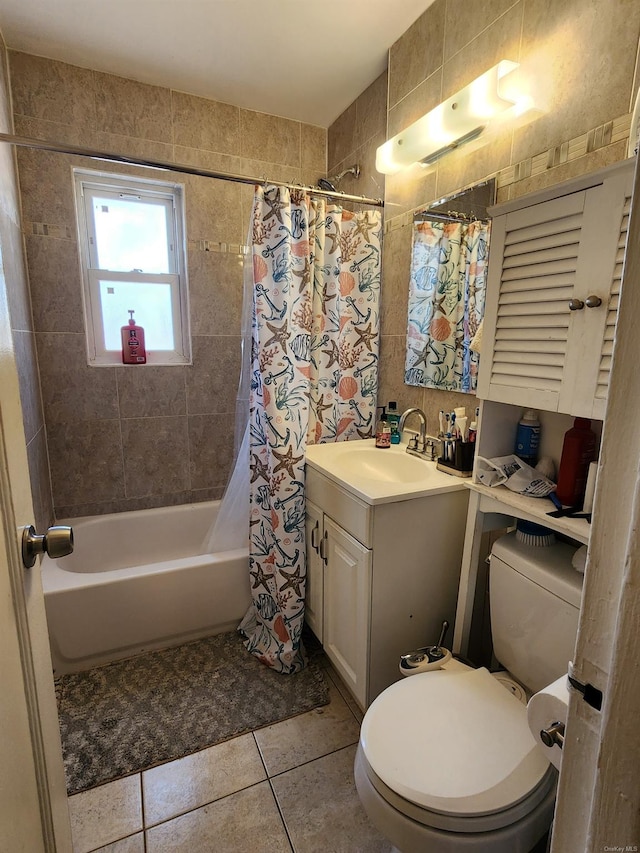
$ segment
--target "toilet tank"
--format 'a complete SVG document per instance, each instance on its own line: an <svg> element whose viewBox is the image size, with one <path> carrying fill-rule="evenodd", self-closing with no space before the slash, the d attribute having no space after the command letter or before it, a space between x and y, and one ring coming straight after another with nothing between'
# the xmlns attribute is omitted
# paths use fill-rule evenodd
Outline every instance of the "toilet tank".
<svg viewBox="0 0 640 853"><path fill-rule="evenodd" d="M571 561L577 548L561 542L546 546L535 546L519 541L514 531L494 542L490 562L490 599L491 625L494 653L501 665L530 691L537 692L567 672L569 661L573 659L582 589L583 575L573 568Z"/></svg>

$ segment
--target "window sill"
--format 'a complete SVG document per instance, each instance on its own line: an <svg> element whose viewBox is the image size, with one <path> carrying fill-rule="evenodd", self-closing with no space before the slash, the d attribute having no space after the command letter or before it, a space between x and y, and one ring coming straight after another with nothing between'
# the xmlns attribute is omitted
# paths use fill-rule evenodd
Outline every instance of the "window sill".
<svg viewBox="0 0 640 853"><path fill-rule="evenodd" d="M118 367L138 369L148 367L160 367L183 366L192 364L192 359L186 357L162 358L158 356L154 358L147 355L147 359L146 363L136 364L127 364L122 362L121 358L110 360L93 360L89 359L87 363L89 367L98 368L107 368Z"/></svg>

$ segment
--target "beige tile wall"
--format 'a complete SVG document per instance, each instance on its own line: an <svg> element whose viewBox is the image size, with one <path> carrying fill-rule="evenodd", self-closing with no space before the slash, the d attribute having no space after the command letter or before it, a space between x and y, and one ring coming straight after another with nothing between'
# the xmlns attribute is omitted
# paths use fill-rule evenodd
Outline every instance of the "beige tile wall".
<svg viewBox="0 0 640 853"><path fill-rule="evenodd" d="M55 513L59 517L93 514L210 499L222 495L233 453L235 399L240 362L240 318L242 298L242 246L245 242L252 197L252 186L158 171L160 180L175 180L185 184L193 366L89 368L86 360L71 167L81 166L150 177L150 171L22 148L18 155L22 204L22 220L33 308L31 346L24 342L25 368L36 378L35 349L39 360ZM123 154L272 179L313 184L326 173L326 130L198 97L17 52L9 52L16 134Z"/></svg>
<svg viewBox="0 0 640 853"><path fill-rule="evenodd" d="M356 164L360 166L361 174L358 179L349 174L336 184L337 189L346 193L380 199L384 198L384 177L375 171L375 151L385 140L386 129L387 73L383 72L329 128L327 146L328 175L333 176Z"/></svg>
<svg viewBox="0 0 640 853"><path fill-rule="evenodd" d="M388 69L326 131L320 128L17 52L9 52L15 133L138 156L294 182L315 183L321 174L335 174L357 162L363 172L358 181L348 174L339 185L342 191L385 199L380 402L397 399L401 408L419 404L427 411L432 429L438 409L474 403L468 396L418 389L403 385L405 317L411 237L404 213L492 175L498 175L499 199L511 198L624 158L630 108L639 81L633 81L640 27L640 5L633 0L584 3L579 0L489 0L481 5L455 0L437 0L390 49ZM51 517L47 449L50 453L53 500L58 516L115 511L220 496L232 453L235 390L239 365L240 257L236 250L245 240L252 187L188 176L171 176L186 183L193 366L145 369L142 375L126 368L88 369L85 358L71 167L97 168L93 161L21 148L19 156L23 235L0 210L4 262L13 277L11 315L20 361L25 422L35 501L41 518ZM449 155L429 174L384 178L374 170L376 147L504 56L522 62L548 112L532 126L506 134L486 149ZM27 255L30 295L22 263L22 237ZM122 166L126 174L150 173ZM5 98L3 122L10 122Z"/></svg>
<svg viewBox="0 0 640 853"><path fill-rule="evenodd" d="M492 176L498 177L498 200L506 200L625 159L630 113L638 83L636 66L640 28L640 4L635 0L516 0L485 0L480 4L463 0L438 0L392 45L389 54L388 93L379 88L366 90L376 98L375 114L388 96L386 140L400 131L503 58L518 61L546 113L534 123L521 129L507 131L490 145L471 152L463 148L441 160L433 170L426 173L415 170L386 178L381 334L380 404L396 398L401 408L419 404L427 412L430 430L437 424L437 411L464 404L471 410L476 402L468 396L410 387L403 384L404 351L411 242L410 218L403 214ZM342 150L354 124L364 94L329 127L329 174L334 169L332 152ZM383 181L374 171L360 177L361 186ZM373 158L362 159L366 169L374 169Z"/></svg>
<svg viewBox="0 0 640 853"><path fill-rule="evenodd" d="M3 144L0 148L0 242L1 264L6 281L9 313L18 370L25 436L29 466L36 527L41 533L51 524L53 517L46 440L37 363L36 347L26 268L24 260L20 219L20 203L14 155L11 147ZM13 133L13 124L10 105L7 51L0 35L0 130L5 133Z"/></svg>

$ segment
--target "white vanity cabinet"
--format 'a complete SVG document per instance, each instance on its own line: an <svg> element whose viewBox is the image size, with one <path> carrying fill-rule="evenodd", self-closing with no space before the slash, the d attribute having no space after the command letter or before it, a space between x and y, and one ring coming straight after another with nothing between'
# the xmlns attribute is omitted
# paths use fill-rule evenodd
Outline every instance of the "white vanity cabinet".
<svg viewBox="0 0 640 853"><path fill-rule="evenodd" d="M433 495L368 504L334 480L308 465L306 476L307 510L307 583L306 620L323 645L324 650L362 708L366 708L381 691L401 677L398 668L401 653L437 642L444 619L453 626L460 571L468 494L459 480L434 471L440 487Z"/></svg>
<svg viewBox="0 0 640 853"><path fill-rule="evenodd" d="M602 420L604 414L633 183L633 159L589 175L493 208L493 216L478 396L483 399Z"/></svg>

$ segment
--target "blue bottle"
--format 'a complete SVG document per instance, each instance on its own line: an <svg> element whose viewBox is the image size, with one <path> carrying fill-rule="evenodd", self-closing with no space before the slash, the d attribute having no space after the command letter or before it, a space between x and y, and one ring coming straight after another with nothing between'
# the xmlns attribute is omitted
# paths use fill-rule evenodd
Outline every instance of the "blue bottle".
<svg viewBox="0 0 640 853"><path fill-rule="evenodd" d="M400 437L399 426L400 416L397 410L397 401L389 401L388 406L387 420L391 431L391 435L390 442L395 445L400 444L401 435Z"/></svg>
<svg viewBox="0 0 640 853"><path fill-rule="evenodd" d="M517 428L514 453L524 462L534 468L538 460L538 456L541 427L538 417L538 412L534 410L526 410L518 424Z"/></svg>

